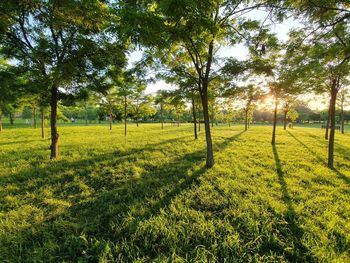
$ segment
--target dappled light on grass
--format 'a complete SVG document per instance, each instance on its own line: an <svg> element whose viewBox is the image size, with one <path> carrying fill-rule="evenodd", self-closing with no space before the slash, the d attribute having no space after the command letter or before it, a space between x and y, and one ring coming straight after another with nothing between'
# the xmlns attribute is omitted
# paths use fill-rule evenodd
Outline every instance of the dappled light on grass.
<svg viewBox="0 0 350 263"><path fill-rule="evenodd" d="M348 182L350 161L343 153L350 147L348 134L337 137L336 159L339 165L338 171L329 170L324 163L326 150L320 130L297 128L288 132L277 130L277 143L271 148L270 140L271 127L254 127L243 133L243 126L221 126L213 128L213 139L216 164L211 170L205 169L205 143L202 132L196 142L193 138L191 125L176 127L166 126L163 131L156 125L142 125L138 128L130 127L126 142L122 135L122 126L116 126L112 133L102 126L88 127L62 127L61 158L54 162L47 160L48 141L36 140L38 134L30 130L10 130L1 136L0 209L0 261L55 261L59 258L64 261L75 262L79 260L92 262L103 261L187 261L189 257L195 261L221 261L225 258L229 261L239 262L256 261L345 261L349 259L349 241L350 195Z"/></svg>

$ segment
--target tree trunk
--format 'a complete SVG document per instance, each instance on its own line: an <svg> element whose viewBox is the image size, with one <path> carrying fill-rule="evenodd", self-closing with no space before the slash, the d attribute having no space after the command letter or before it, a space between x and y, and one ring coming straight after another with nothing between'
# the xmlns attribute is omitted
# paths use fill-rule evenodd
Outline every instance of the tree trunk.
<svg viewBox="0 0 350 263"><path fill-rule="evenodd" d="M206 168L211 168L214 164L214 158L213 151L211 134L210 127L210 122L208 105L208 101L207 92L208 83L206 80L203 84L201 97L203 109L203 114L205 130L206 143L207 147Z"/></svg>
<svg viewBox="0 0 350 263"><path fill-rule="evenodd" d="M111 131L112 129L112 120L113 116L112 115L112 110L110 106L109 111L109 126Z"/></svg>
<svg viewBox="0 0 350 263"><path fill-rule="evenodd" d="M163 115L163 105L161 105L161 129L164 129L164 125L163 122L164 124Z"/></svg>
<svg viewBox="0 0 350 263"><path fill-rule="evenodd" d="M14 125L14 115L11 111L10 116L10 124L13 125Z"/></svg>
<svg viewBox="0 0 350 263"><path fill-rule="evenodd" d="M275 145L276 130L277 120L277 113L278 99L276 94L275 99L274 115L273 126L272 139L271 143L273 144L271 145Z"/></svg>
<svg viewBox="0 0 350 263"><path fill-rule="evenodd" d="M42 108L41 113L41 127L42 135L42 139L45 139L45 118L44 111Z"/></svg>
<svg viewBox="0 0 350 263"><path fill-rule="evenodd" d="M51 128L51 147L50 145L51 152L50 159L57 159L58 157L58 143L59 135L57 131L57 114L58 94L58 89L54 84L51 89L51 124L50 122Z"/></svg>
<svg viewBox="0 0 350 263"><path fill-rule="evenodd" d="M344 98L342 98L341 105L341 133L344 134Z"/></svg>
<svg viewBox="0 0 350 263"><path fill-rule="evenodd" d="M329 137L328 156L328 167L332 169L334 169L334 148L335 128L335 110L336 104L337 90L336 83L334 80L334 82L331 89L330 111L330 130Z"/></svg>
<svg viewBox="0 0 350 263"><path fill-rule="evenodd" d="M34 127L36 130L37 126L37 119L36 112L36 108L34 105L33 109L33 113L34 117L33 115L34 121Z"/></svg>
<svg viewBox="0 0 350 263"><path fill-rule="evenodd" d="M127 99L125 95L124 97L124 136L128 135L127 134Z"/></svg>
<svg viewBox="0 0 350 263"><path fill-rule="evenodd" d="M193 96L192 97L192 111L193 115L194 131L194 138L197 139L198 139L197 130L197 122L196 115L195 102Z"/></svg>
<svg viewBox="0 0 350 263"><path fill-rule="evenodd" d="M330 100L328 113L326 126L325 139L328 140L329 129L330 121L330 116L331 112L330 114L331 108L331 102Z"/></svg>
<svg viewBox="0 0 350 263"><path fill-rule="evenodd" d="M287 111L284 111L284 130L286 130L287 122Z"/></svg>
<svg viewBox="0 0 350 263"><path fill-rule="evenodd" d="M200 116L201 118L200 113L199 111L198 114L198 132L202 131L201 130L201 121Z"/></svg>
<svg viewBox="0 0 350 263"><path fill-rule="evenodd" d="M87 106L85 103L85 125L88 126L88 117Z"/></svg>
<svg viewBox="0 0 350 263"><path fill-rule="evenodd" d="M139 127L139 125L138 120L136 121L137 127Z"/></svg>
<svg viewBox="0 0 350 263"><path fill-rule="evenodd" d="M245 131L247 131L248 127L248 109L245 109Z"/></svg>

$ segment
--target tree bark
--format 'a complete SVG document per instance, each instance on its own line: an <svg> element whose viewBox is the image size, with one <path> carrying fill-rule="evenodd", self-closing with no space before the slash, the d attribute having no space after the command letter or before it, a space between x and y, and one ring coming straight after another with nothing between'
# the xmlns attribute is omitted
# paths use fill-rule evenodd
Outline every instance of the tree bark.
<svg viewBox="0 0 350 263"><path fill-rule="evenodd" d="M196 115L195 102L193 96L192 97L192 111L193 115L194 131L194 138L197 139L198 139L197 130L197 122Z"/></svg>
<svg viewBox="0 0 350 263"><path fill-rule="evenodd" d="M124 97L124 136L128 135L127 134L127 99L125 95Z"/></svg>
<svg viewBox="0 0 350 263"><path fill-rule="evenodd" d="M203 83L201 98L202 98L203 114L205 130L205 131L207 150L206 167L209 168L213 167L214 163L214 158L213 151L211 134L210 127L210 122L208 105L208 101L207 92L208 82L205 80Z"/></svg>
<svg viewBox="0 0 350 263"><path fill-rule="evenodd" d="M286 130L287 122L287 111L284 111L284 130Z"/></svg>
<svg viewBox="0 0 350 263"><path fill-rule="evenodd" d="M277 113L278 99L276 94L275 96L275 101L274 114L273 127L272 138L272 142L271 140L272 145L275 145L276 130L277 120Z"/></svg>
<svg viewBox="0 0 350 263"><path fill-rule="evenodd" d="M37 126L37 118L36 114L37 116L36 112L36 108L34 105L33 110L33 116L34 114L33 119L34 127L36 130Z"/></svg>
<svg viewBox="0 0 350 263"><path fill-rule="evenodd" d="M51 147L50 145L51 152L50 159L57 159L58 157L58 143L59 135L57 131L57 115L58 95L58 90L57 86L53 85L51 89L51 124L50 122L51 128Z"/></svg>
<svg viewBox="0 0 350 263"><path fill-rule="evenodd" d="M248 127L248 109L245 109L245 131L247 131Z"/></svg>
<svg viewBox="0 0 350 263"><path fill-rule="evenodd" d="M330 114L331 108L331 102L330 100L329 106L327 120L326 126L325 139L328 140L329 130L330 120L330 116L331 112Z"/></svg>
<svg viewBox="0 0 350 263"><path fill-rule="evenodd" d="M330 109L330 129L329 136L328 155L328 167L332 169L334 169L334 149L335 129L335 111L336 103L337 91L336 80L334 80L331 89Z"/></svg>
<svg viewBox="0 0 350 263"><path fill-rule="evenodd" d="M41 113L41 127L42 135L42 139L45 139L45 118L44 111L42 108Z"/></svg>

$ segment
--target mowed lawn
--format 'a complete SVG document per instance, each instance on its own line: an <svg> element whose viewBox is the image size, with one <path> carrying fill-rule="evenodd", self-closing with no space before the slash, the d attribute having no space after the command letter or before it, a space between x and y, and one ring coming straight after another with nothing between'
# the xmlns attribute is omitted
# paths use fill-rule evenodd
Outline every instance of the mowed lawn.
<svg viewBox="0 0 350 263"><path fill-rule="evenodd" d="M123 136L123 125L114 126L111 132L104 126L66 126L60 128L60 158L56 161L49 161L49 141L40 139L40 129L17 129L5 130L0 136L0 262L7 262L252 262L350 262L350 134L336 133L335 172L327 168L327 142L323 138L323 130L311 128L297 128L284 131L278 126L276 147L271 147L271 126L257 126L244 133L242 126L219 126L212 129L216 163L213 169L205 170L205 143L203 130L198 141L193 140L192 126L188 124L178 127L166 126L163 131L158 124L145 124L138 127L130 125L126 141Z"/></svg>

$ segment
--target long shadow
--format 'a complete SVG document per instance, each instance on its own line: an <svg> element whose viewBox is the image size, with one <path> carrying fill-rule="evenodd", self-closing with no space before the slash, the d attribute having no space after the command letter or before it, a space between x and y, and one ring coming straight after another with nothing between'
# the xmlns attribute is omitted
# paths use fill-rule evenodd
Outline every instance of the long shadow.
<svg viewBox="0 0 350 263"><path fill-rule="evenodd" d="M276 145L272 145L272 149L275 161L276 171L278 177L278 181L281 187L282 197L284 202L287 206L287 212L285 218L288 223L290 231L292 241L295 246L293 251L288 256L290 261L299 262L308 262L313 261L313 257L310 254L309 250L302 243L302 238L304 234L303 229L299 225L297 221L298 219L297 215L293 206L292 199L289 193L287 184L284 177L285 175L283 171Z"/></svg>
<svg viewBox="0 0 350 263"><path fill-rule="evenodd" d="M344 159L350 160L349 154L350 152L350 148L340 144L335 141L334 144L336 148L336 152L340 153ZM306 132L309 137L315 139L318 143L324 145L322 146L328 147L328 140L323 139L323 136L322 138L313 134L309 132Z"/></svg>
<svg viewBox="0 0 350 263"><path fill-rule="evenodd" d="M304 143L291 133L292 132L287 131L291 137L295 139L298 142L306 149L320 162L325 166L329 166L328 165L317 153ZM346 183L349 185L350 185L350 178L345 175L335 168L331 170L334 171L336 175Z"/></svg>
<svg viewBox="0 0 350 263"><path fill-rule="evenodd" d="M90 156L90 158L72 162L62 159L57 160L53 162L49 162L45 167L38 171L36 167L18 173L0 177L0 186L2 182L6 183L9 179L9 181L18 181L23 182L34 178L37 179L43 174L46 178L48 174L53 174L60 171L68 170L74 168L78 166L83 171L88 172L87 168L89 165L111 159L118 158L115 164L118 164L124 161L127 157L139 154L145 151L150 151L158 149L164 145L182 141L187 138L192 136L181 136L183 137L174 138L166 140L156 143L148 143L143 146L144 147L130 148L126 151L122 150L116 150L110 153L94 155ZM17 155L24 159L28 156L22 156L22 152L25 153L29 150L24 150ZM42 169L43 173L41 171Z"/></svg>
<svg viewBox="0 0 350 263"><path fill-rule="evenodd" d="M206 168L194 169L200 163L204 163L205 153L204 148L185 154L176 157L160 165L152 163L142 163L143 171L136 179L130 171L128 165L136 163L139 158L143 158L144 151L161 150L162 146L166 152L169 143L176 143L183 139L175 138L169 140L126 151L117 151L74 162L61 161L54 163L52 167L34 168L24 173L22 172L0 178L0 188L10 183L18 185L18 189L3 191L3 195L20 195L24 193L39 194L41 189L54 188L53 196L57 199L68 201L73 205L59 213L51 213L51 207L45 203L44 197L39 196L25 201L36 207L45 207L47 214L43 222L35 224L12 235L8 242L4 243L4 247L14 247L11 240L18 239L19 244L16 248L26 247L25 250L12 248L7 250L8 256L25 258L37 245L42 246L49 241L59 245L59 249L53 252L54 256L61 258L68 255L68 259L77 261L90 244L84 244L76 245L82 232L88 238L117 242L128 239L137 230L140 223L158 214L161 210L169 205L176 196L199 182L199 177L205 173ZM220 143L216 143L215 147L220 150L224 150L229 144L239 137L241 133L235 135ZM87 185L91 193L88 197L82 195L80 184ZM105 166L117 168L121 167L117 174L103 169ZM60 229L62 225L53 222L63 222L64 232ZM150 256L152 256L155 251L150 251ZM12 208L5 208L5 212ZM36 243L31 242L36 239Z"/></svg>
<svg viewBox="0 0 350 263"><path fill-rule="evenodd" d="M40 140L38 139L36 140L30 140L14 141L2 143L0 143L0 147L3 146L7 145L20 144L27 144L33 142L42 142L45 140L41 139Z"/></svg>

